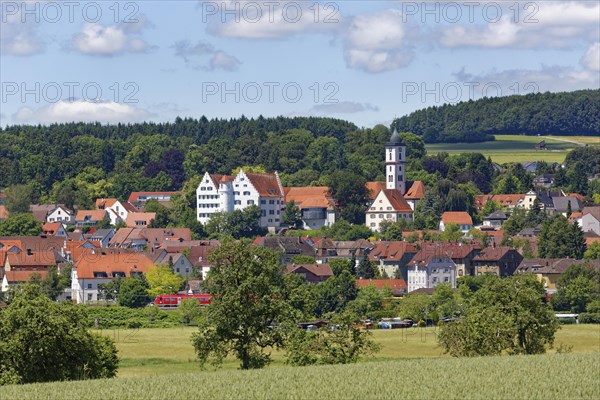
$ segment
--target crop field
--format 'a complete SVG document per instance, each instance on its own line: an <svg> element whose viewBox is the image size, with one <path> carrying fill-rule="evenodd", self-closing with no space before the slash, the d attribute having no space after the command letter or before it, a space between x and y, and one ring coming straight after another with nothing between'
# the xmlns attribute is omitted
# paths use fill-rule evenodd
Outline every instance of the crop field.
<svg viewBox="0 0 600 400"><path fill-rule="evenodd" d="M115 340L121 360L118 377L148 376L153 375L176 374L201 371L195 358L195 354L190 341L191 335L197 329L190 327L164 328L129 330L105 330L101 332ZM373 330L373 337L382 347L381 351L372 357L365 358L364 361L373 362L420 358L448 357L437 344L434 331L431 327L426 329L386 330ZM560 345L571 346L573 352L600 352L600 325L563 325L556 335L555 348ZM272 355L274 361L269 368L279 368L285 365L283 352L273 351ZM238 362L232 357L224 362L223 369L238 369ZM212 366L207 366L207 370L214 370ZM550 354L556 350L549 350Z"/></svg>
<svg viewBox="0 0 600 400"><path fill-rule="evenodd" d="M543 137L515 135L496 135L496 141L476 143L462 143L430 144L426 145L428 153L433 154L441 152L446 152L450 154L469 152L478 152L490 157L495 162L501 164L511 162L542 161L553 162L563 162L568 152L576 147L584 145L600 145L600 139L596 137L568 136L549 136ZM547 150L535 150L534 145L542 140L546 140Z"/></svg>
<svg viewBox="0 0 600 400"><path fill-rule="evenodd" d="M131 399L189 399L206 397L213 399L331 399L446 398L483 399L489 398L522 399L593 399L600 393L600 353L571 353L533 356L419 359L327 366L269 368L249 371L224 370L151 377L132 377L103 380L9 386L0 388L0 398L13 399L84 399L88 400Z"/></svg>

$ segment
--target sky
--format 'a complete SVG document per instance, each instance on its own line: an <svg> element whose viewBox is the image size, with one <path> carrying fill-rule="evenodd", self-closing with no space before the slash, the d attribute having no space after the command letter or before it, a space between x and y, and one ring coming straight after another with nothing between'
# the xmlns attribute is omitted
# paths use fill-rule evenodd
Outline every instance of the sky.
<svg viewBox="0 0 600 400"><path fill-rule="evenodd" d="M90 1L0 1L0 125L45 124L75 121L98 121L102 123L159 122L173 121L176 117L213 118L296 116L320 116L346 119L361 127L372 127L422 108L491 96L600 88L600 1L494 1L436 2L380 1Z"/></svg>

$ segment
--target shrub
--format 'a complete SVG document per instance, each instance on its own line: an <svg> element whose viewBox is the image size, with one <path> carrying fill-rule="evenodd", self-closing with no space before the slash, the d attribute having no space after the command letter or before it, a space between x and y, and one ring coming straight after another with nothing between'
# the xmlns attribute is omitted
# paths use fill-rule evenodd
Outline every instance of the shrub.
<svg viewBox="0 0 600 400"><path fill-rule="evenodd" d="M579 319L580 323L591 324L600 324L600 313L582 313L580 314L579 315Z"/></svg>

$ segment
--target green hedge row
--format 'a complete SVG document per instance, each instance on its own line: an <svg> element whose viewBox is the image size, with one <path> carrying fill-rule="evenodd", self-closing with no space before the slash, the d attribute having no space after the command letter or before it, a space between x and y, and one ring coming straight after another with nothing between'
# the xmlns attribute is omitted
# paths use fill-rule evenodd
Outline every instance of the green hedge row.
<svg viewBox="0 0 600 400"><path fill-rule="evenodd" d="M130 308L114 305L116 306L85 306L88 316L88 326L91 328L99 328L103 329L116 328L158 328L173 327L182 325L183 321L181 313L176 310L164 311L152 306L141 308Z"/></svg>

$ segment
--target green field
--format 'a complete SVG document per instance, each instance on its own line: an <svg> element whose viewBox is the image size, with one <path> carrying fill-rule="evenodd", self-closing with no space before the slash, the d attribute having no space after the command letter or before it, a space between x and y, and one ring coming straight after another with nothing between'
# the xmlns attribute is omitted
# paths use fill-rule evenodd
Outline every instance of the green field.
<svg viewBox="0 0 600 400"><path fill-rule="evenodd" d="M446 152L450 154L469 152L478 152L490 157L495 162L501 164L511 162L542 161L553 162L563 162L568 151L582 145L600 145L600 139L596 137L566 136L549 136L543 137L515 135L496 135L496 141L476 143L462 143L428 144L426 146L428 153L433 154L441 152ZM542 140L545 140L548 150L535 150L534 145Z"/></svg>
<svg viewBox="0 0 600 400"><path fill-rule="evenodd" d="M124 377L157 375L200 371L190 340L195 328L163 328L161 329L115 330L104 330L103 334L112 337L116 342L121 360L119 376ZM373 330L373 337L383 348L375 356L364 359L370 362L416 358L447 357L436 343L434 330L430 328L422 330ZM573 352L600 352L600 325L564 325L556 334L556 345L563 344L573 346ZM274 351L273 356L274 361L270 368L277 368L285 365L283 353ZM236 369L239 363L234 359L227 359L223 366L224 369Z"/></svg>
<svg viewBox="0 0 600 400"><path fill-rule="evenodd" d="M196 328L177 328L126 330L105 330L101 332L115 340L122 360L118 379L0 387L0 399L123 399L127 398L172 399L196 398L206 396L219 399L343 398L362 399L394 397L415 398L543 398L596 398L600 389L600 325L565 325L556 334L556 345L572 346L572 354L557 354L553 348L544 356L512 356L457 359L444 355L435 340L435 329L373 330L373 338L383 346L381 352L355 365L299 367L286 367L282 353L275 351L273 365L260 371L238 371L236 359L227 360L220 371L210 367L202 371L195 360L190 338Z"/></svg>

